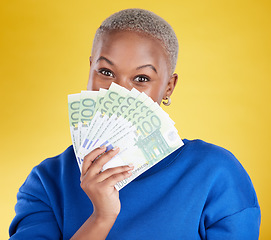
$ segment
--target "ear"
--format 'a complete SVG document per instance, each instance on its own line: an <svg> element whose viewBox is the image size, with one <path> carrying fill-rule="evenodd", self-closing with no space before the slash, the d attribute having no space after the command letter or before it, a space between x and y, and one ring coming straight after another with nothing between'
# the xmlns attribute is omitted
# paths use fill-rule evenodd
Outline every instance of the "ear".
<svg viewBox="0 0 271 240"><path fill-rule="evenodd" d="M166 88L163 98L165 101L166 97L167 97L171 96L174 90L178 80L178 75L177 73L173 73L171 77Z"/></svg>
<svg viewBox="0 0 271 240"><path fill-rule="evenodd" d="M87 86L87 90L91 90L91 86L92 84L90 80L90 70L89 73L89 78ZM89 59L90 66L91 68L92 60L92 56L90 56Z"/></svg>

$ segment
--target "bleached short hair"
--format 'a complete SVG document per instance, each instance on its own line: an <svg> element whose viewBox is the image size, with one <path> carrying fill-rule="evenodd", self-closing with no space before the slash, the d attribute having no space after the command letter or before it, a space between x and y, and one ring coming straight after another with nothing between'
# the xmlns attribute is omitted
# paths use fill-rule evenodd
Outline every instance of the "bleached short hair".
<svg viewBox="0 0 271 240"><path fill-rule="evenodd" d="M161 42L168 56L171 73L173 73L176 67L177 60L178 56L178 40L175 33L173 29L164 19L150 11L136 8L127 9L117 12L113 14L103 21L101 25L97 30L94 38L93 47L95 44L104 33L115 31L132 31L146 34Z"/></svg>

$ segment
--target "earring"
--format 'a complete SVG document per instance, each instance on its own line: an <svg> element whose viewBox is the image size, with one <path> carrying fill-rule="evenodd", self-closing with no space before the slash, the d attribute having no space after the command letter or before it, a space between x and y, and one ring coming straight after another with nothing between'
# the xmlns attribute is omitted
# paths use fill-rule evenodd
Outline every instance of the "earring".
<svg viewBox="0 0 271 240"><path fill-rule="evenodd" d="M171 103L171 98L168 96L166 96L167 103L166 101L163 101L163 103L165 106L169 106Z"/></svg>

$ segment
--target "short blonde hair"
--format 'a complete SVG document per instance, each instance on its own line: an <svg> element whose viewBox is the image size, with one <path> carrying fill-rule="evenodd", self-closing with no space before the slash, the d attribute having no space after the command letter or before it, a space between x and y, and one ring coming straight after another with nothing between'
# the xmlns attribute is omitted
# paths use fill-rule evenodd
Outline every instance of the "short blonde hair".
<svg viewBox="0 0 271 240"><path fill-rule="evenodd" d="M146 34L158 40L162 43L167 54L168 55L171 73L173 73L176 67L177 60L178 56L178 40L175 33L173 29L164 19L150 11L136 8L127 9L117 12L113 14L103 21L101 25L97 30L94 38L93 45L98 41L102 34L113 31L132 31Z"/></svg>

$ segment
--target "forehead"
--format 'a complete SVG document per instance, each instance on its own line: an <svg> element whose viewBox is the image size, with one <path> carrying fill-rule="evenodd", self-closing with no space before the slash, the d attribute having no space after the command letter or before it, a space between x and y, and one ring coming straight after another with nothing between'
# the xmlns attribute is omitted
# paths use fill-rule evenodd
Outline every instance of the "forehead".
<svg viewBox="0 0 271 240"><path fill-rule="evenodd" d="M135 64L146 63L150 63L158 65L164 65L166 64L169 68L169 59L167 54L162 43L158 40L152 37L145 34L136 32L128 31L116 31L112 32L103 33L97 40L93 47L92 54L93 60L98 58L102 55L113 58L117 61L134 62Z"/></svg>

